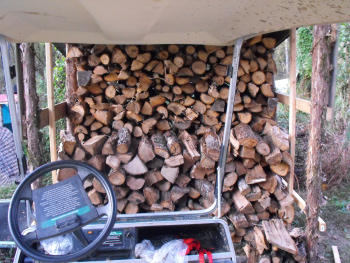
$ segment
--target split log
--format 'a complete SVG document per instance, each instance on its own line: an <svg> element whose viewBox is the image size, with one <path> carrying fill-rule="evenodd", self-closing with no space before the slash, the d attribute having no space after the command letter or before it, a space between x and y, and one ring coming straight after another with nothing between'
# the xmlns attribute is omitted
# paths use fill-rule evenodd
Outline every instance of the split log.
<svg viewBox="0 0 350 263"><path fill-rule="evenodd" d="M145 183L145 179L141 178L137 178L132 176L127 176L126 179L126 183L128 187L132 190L139 190L143 187Z"/></svg>
<svg viewBox="0 0 350 263"><path fill-rule="evenodd" d="M247 173L245 179L248 185L249 184L253 184L263 182L267 181L266 180L266 174L263 169L261 165L259 164L258 164L251 170Z"/></svg>
<svg viewBox="0 0 350 263"><path fill-rule="evenodd" d="M166 141L162 134L155 134L153 136L152 134L151 140L154 148L154 152L155 154L160 156L166 159L167 159L170 157L167 146L166 145Z"/></svg>
<svg viewBox="0 0 350 263"><path fill-rule="evenodd" d="M155 156L152 145L149 139L144 135L142 135L138 148L138 155L142 162L146 163L152 160Z"/></svg>
<svg viewBox="0 0 350 263"><path fill-rule="evenodd" d="M105 135L99 135L90 139L84 143L82 143L82 146L85 150L86 151L93 156L100 154L102 151L103 146L107 140L109 138Z"/></svg>
<svg viewBox="0 0 350 263"><path fill-rule="evenodd" d="M135 175L139 175L147 173L148 170L146 166L141 160L138 155L136 155L133 160L132 160L126 164L123 165L123 169L130 174Z"/></svg>
<svg viewBox="0 0 350 263"><path fill-rule="evenodd" d="M294 241L290 236L287 231L284 225L282 220L278 220L274 219L275 220L266 221L262 221L263 226L267 241L279 248L283 250L293 254L297 254L298 253L298 249Z"/></svg>
<svg viewBox="0 0 350 263"><path fill-rule="evenodd" d="M177 177L178 177L179 169L178 167L173 167L163 166L161 170L161 173L164 178L173 184L174 184Z"/></svg>
<svg viewBox="0 0 350 263"><path fill-rule="evenodd" d="M145 197L147 203L151 206L157 202L159 200L160 196L159 190L153 187L146 187L143 189L143 193Z"/></svg>
<svg viewBox="0 0 350 263"><path fill-rule="evenodd" d="M251 203L237 190L235 190L232 195L232 198L235 205L238 211L242 213L247 214L254 213L255 210L254 209Z"/></svg>
<svg viewBox="0 0 350 263"><path fill-rule="evenodd" d="M186 149L188 153L191 157L193 160L197 161L200 159L200 155L197 150L196 144L192 136L191 136L186 132L188 131L182 131L179 137Z"/></svg>

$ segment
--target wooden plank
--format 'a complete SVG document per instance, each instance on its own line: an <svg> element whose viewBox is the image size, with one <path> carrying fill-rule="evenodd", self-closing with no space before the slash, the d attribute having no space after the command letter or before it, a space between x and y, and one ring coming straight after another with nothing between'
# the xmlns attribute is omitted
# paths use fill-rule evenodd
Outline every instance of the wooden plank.
<svg viewBox="0 0 350 263"><path fill-rule="evenodd" d="M66 111L67 104L66 102L62 102L60 103L55 105L54 110L55 108L55 121L59 120L65 117L67 117L67 109ZM41 129L49 125L49 112L48 108L45 108L40 110L40 124L39 128Z"/></svg>
<svg viewBox="0 0 350 263"><path fill-rule="evenodd" d="M262 223L267 241L272 244L283 250L293 254L295 255L298 253L298 249L294 241L287 231L284 225L283 220L279 219L272 219L268 221L263 219Z"/></svg>
<svg viewBox="0 0 350 263"><path fill-rule="evenodd" d="M57 159L56 138L55 115L54 95L53 82L53 72L52 49L52 44L50 43L45 43L46 68L47 95L48 105L49 130L50 152L51 162L56 161ZM52 171L52 179L53 183L57 183L57 173L54 169L54 171Z"/></svg>
<svg viewBox="0 0 350 263"><path fill-rule="evenodd" d="M293 189L292 195L296 204L297 204L300 209L304 212L305 206L306 208L306 203L300 195L294 190ZM319 227L319 231L321 232L325 232L326 230L326 222L320 217L318 217ZM282 180L283 184L286 186L287 186L287 182L283 179Z"/></svg>
<svg viewBox="0 0 350 263"><path fill-rule="evenodd" d="M334 262L337 263L341 263L340 257L339 253L338 248L337 246L332 246L332 249L334 257Z"/></svg>
<svg viewBox="0 0 350 263"><path fill-rule="evenodd" d="M311 104L311 102L310 101L298 98L296 98L296 109L307 113L310 114ZM284 94L280 93L276 93L278 100L281 103L289 106L289 95ZM327 112L326 117L327 121L330 121L332 117L332 108L328 107L327 108Z"/></svg>
<svg viewBox="0 0 350 263"><path fill-rule="evenodd" d="M290 166L289 176L288 181L288 192L291 193L293 192L294 184L294 174L295 152L295 136L296 114L296 55L297 57L296 50L296 28L292 28L290 31L290 81L289 114L289 128L290 150L290 154L293 162Z"/></svg>

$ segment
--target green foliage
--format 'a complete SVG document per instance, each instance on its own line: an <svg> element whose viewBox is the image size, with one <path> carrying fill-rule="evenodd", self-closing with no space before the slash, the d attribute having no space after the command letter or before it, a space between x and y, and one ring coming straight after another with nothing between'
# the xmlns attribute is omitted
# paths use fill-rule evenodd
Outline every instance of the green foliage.
<svg viewBox="0 0 350 263"><path fill-rule="evenodd" d="M65 58L55 47L53 50L53 63L54 61L53 70L54 99L55 104L65 101L65 94L66 90L65 85L66 78L65 67ZM39 98L39 108L47 108L47 94L46 79L39 73L43 70L38 68L37 79L37 91ZM50 157L49 134L49 129L50 128L46 127L41 130L42 134L42 140L43 154L45 161L45 163L50 162ZM56 141L59 141L59 131L66 128L65 118L60 120L56 121ZM37 58L39 61L39 68L40 66L40 62L43 58L39 59L44 51L44 43L39 43L36 49L37 54Z"/></svg>
<svg viewBox="0 0 350 263"><path fill-rule="evenodd" d="M337 195L333 195L330 201L335 208L340 212L343 213L350 214L350 212L347 208L350 202L350 200L343 199L342 196L340 199Z"/></svg>
<svg viewBox="0 0 350 263"><path fill-rule="evenodd" d="M333 128L346 131L346 138L350 143L350 129L349 125L350 117L350 57L350 23L343 23L339 24L338 51L338 67L336 83L336 89L335 110L336 114Z"/></svg>
<svg viewBox="0 0 350 263"><path fill-rule="evenodd" d="M312 57L310 53L310 52L312 48L313 40L313 36L312 31L313 27L302 27L297 30L297 70L300 75L304 78L311 78L312 74Z"/></svg>
<svg viewBox="0 0 350 263"><path fill-rule="evenodd" d="M17 185L13 184L8 186L2 187L0 187L0 199L6 199L11 198L13 194L16 189Z"/></svg>

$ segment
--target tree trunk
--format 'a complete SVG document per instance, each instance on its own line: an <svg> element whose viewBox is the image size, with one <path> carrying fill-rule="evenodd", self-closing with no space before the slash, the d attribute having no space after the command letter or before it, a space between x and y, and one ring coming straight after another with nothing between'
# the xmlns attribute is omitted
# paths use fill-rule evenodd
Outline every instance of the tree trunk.
<svg viewBox="0 0 350 263"><path fill-rule="evenodd" d="M74 92L78 89L77 80L77 73L76 62L75 64L76 58L74 57L70 57L69 59L66 55L66 73L67 77L66 82L66 96L67 106L70 110L74 105L77 100L77 96ZM71 133L73 133L74 128L74 124L72 123L71 118L66 118L67 121L66 126L66 130L70 132ZM69 51L72 46L72 44L67 44L67 52Z"/></svg>
<svg viewBox="0 0 350 263"><path fill-rule="evenodd" d="M317 233L318 222L319 204L321 196L320 157L321 143L321 138L325 116L328 97L328 92L330 81L330 71L331 43L329 37L325 36L330 32L330 25L324 25L320 26L314 26L313 37L314 35L312 61L312 92L311 101L310 124L310 129L307 166L307 243L309 262L317 262L317 242L318 238Z"/></svg>
<svg viewBox="0 0 350 263"><path fill-rule="evenodd" d="M36 90L35 67L35 55L34 44L26 43L22 45L23 51L23 65L24 87L26 107L26 119L27 141L28 160L29 166L29 171L31 172L43 164L43 157L41 147L41 134L39 130L39 121L40 123L38 108L39 99ZM37 188L41 186L42 179L39 179L33 183L32 187Z"/></svg>

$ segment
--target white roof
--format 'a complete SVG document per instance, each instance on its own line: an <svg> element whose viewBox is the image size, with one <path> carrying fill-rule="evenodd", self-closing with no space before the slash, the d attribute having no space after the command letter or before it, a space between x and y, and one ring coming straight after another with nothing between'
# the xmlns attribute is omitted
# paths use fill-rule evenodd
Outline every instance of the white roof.
<svg viewBox="0 0 350 263"><path fill-rule="evenodd" d="M10 42L40 42L126 44L159 44L174 43L225 45L232 44L239 37L264 33L308 25L339 22L350 20L350 0L122 0L0 0L0 31Z"/></svg>

